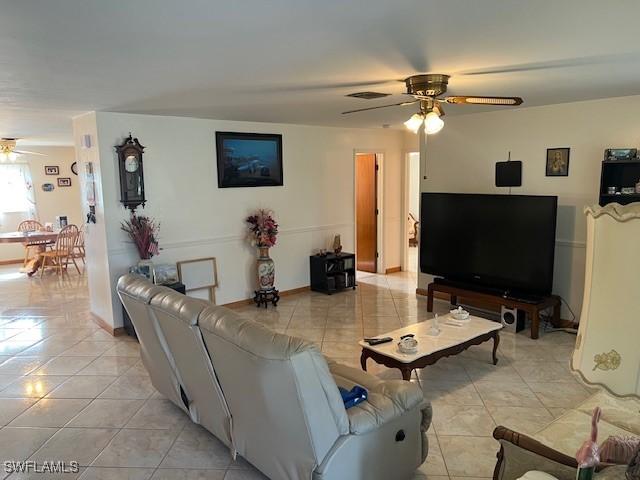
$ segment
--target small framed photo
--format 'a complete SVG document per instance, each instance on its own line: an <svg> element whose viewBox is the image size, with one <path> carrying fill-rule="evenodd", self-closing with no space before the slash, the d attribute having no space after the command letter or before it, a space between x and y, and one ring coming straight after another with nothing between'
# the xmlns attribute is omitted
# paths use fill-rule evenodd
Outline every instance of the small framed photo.
<svg viewBox="0 0 640 480"><path fill-rule="evenodd" d="M57 166L45 166L45 174L48 175L59 175L59 167Z"/></svg>
<svg viewBox="0 0 640 480"><path fill-rule="evenodd" d="M145 263L146 264L140 264L130 267L129 272L135 274L143 276L149 280L153 280L154 276L154 268L153 264L149 264Z"/></svg>
<svg viewBox="0 0 640 480"><path fill-rule="evenodd" d="M546 166L546 176L569 176L569 166L570 148L553 148L547 149Z"/></svg>
<svg viewBox="0 0 640 480"><path fill-rule="evenodd" d="M57 183L59 187L71 187L71 178L67 177L61 177L57 179Z"/></svg>
<svg viewBox="0 0 640 480"><path fill-rule="evenodd" d="M154 265L153 279L155 284L160 285L172 284L178 282L179 280L178 270L176 265L168 264L161 264L159 265Z"/></svg>

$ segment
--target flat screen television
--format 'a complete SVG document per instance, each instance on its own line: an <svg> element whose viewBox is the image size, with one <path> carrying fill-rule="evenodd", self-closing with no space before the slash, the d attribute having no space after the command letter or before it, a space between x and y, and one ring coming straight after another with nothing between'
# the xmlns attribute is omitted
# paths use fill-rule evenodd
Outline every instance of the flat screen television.
<svg viewBox="0 0 640 480"><path fill-rule="evenodd" d="M282 135L276 134L245 133L237 132L216 132L216 143L218 182L218 188L242 187L283 186L282 147Z"/></svg>
<svg viewBox="0 0 640 480"><path fill-rule="evenodd" d="M553 280L557 204L557 197L549 196L437 193L422 193L421 201L420 246L420 267L422 272L455 281L506 293L530 295L547 295L551 293Z"/></svg>

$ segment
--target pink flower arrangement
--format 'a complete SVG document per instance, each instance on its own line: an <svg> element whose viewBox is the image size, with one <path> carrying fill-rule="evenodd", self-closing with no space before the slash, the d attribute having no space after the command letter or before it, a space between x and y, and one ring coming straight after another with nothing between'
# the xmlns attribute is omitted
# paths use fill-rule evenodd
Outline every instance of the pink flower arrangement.
<svg viewBox="0 0 640 480"><path fill-rule="evenodd" d="M159 224L149 217L132 213L130 219L121 223L121 229L127 233L135 245L137 249L141 259L150 259L154 256L159 254L159 247L157 237L159 230Z"/></svg>
<svg viewBox="0 0 640 480"><path fill-rule="evenodd" d="M249 229L249 237L252 244L260 248L266 247L267 248L273 247L276 243L276 239L278 232L278 225L273 216L273 212L265 209L260 209L245 219Z"/></svg>

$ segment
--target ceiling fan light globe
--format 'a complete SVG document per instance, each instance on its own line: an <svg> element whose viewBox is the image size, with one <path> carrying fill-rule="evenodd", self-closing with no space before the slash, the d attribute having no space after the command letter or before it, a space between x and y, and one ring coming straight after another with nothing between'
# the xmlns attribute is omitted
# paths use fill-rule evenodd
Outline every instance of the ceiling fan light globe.
<svg viewBox="0 0 640 480"><path fill-rule="evenodd" d="M422 115L417 113L413 115L405 122L404 123L405 127L414 133L417 133L420 128L422 124L424 119Z"/></svg>
<svg viewBox="0 0 640 480"><path fill-rule="evenodd" d="M425 127L425 133L429 135L437 133L443 128L444 122L437 113L433 111L427 114L424 121Z"/></svg>

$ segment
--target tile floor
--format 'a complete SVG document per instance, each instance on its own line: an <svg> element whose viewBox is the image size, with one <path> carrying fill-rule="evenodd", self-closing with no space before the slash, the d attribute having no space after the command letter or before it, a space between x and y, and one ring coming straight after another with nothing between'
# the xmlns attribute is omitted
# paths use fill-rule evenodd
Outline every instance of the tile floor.
<svg viewBox="0 0 640 480"><path fill-rule="evenodd" d="M86 280L73 274L60 281L56 276L27 279L13 267L0 267L0 458L79 461L81 468L80 474L50 475L56 478L155 480L245 480L265 478L244 461L232 462L225 448L210 433L191 423L183 413L155 392L139 359L137 344L126 338L114 338L99 329L90 319ZM434 407L434 421L429 433L431 444L428 459L416 474L415 479L448 480L490 478L498 446L490 434L498 423L526 433L534 431L590 394L572 375L567 364L575 337L565 333L546 333L536 342L521 334L502 334L498 367L490 363L490 344L478 346L417 373L421 386ZM359 289L330 297L312 293L283 297L277 309L258 310L254 307L236 308L238 313L266 324L279 331L301 336L318 343L326 354L348 364L359 366L359 351L356 340L429 318L424 300L414 295L415 276L401 273L387 276L364 274L359 277ZM398 373L370 363L370 371L384 378L399 378ZM0 478L43 478L47 475L5 475L0 464ZM440 301L436 307L443 313L448 306Z"/></svg>

